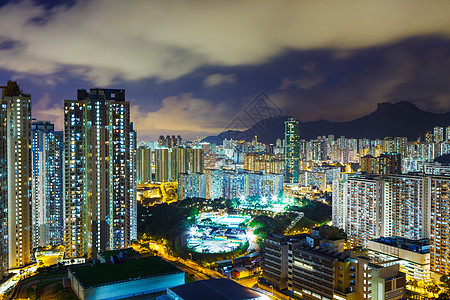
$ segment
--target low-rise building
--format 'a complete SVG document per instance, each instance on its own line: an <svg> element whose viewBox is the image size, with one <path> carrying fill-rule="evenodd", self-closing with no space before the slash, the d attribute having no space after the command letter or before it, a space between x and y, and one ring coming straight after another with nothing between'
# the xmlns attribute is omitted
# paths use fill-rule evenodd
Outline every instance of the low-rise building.
<svg viewBox="0 0 450 300"><path fill-rule="evenodd" d="M254 300L261 299L260 295L241 285L232 280L226 279L212 279L208 280L202 280L193 282L172 288L168 288L166 297L173 300L209 299L223 299L246 300Z"/></svg>
<svg viewBox="0 0 450 300"><path fill-rule="evenodd" d="M395 264L390 266L385 267L373 264L369 264L369 268L371 269L371 280L372 284L371 291L371 299L388 300L392 300L401 299L404 297L406 290L406 278L405 274L399 271L399 264Z"/></svg>
<svg viewBox="0 0 450 300"><path fill-rule="evenodd" d="M369 256L377 263L381 265L398 264L400 265L400 270L405 273L408 279L413 279L427 282L431 280L430 269L430 243L429 239L414 240L397 237L381 237L381 238L370 240L367 247Z"/></svg>
<svg viewBox="0 0 450 300"><path fill-rule="evenodd" d="M129 260L119 264L107 263L100 264L68 267L68 275L73 290L79 299L84 300L117 299L163 291L169 288L181 285L185 283L185 273L173 265L165 261L158 257L153 256L144 258Z"/></svg>

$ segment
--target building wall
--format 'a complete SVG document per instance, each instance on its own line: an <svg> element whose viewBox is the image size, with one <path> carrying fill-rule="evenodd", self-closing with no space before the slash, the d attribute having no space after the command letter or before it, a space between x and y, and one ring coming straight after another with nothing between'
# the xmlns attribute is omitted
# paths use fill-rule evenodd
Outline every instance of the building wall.
<svg viewBox="0 0 450 300"><path fill-rule="evenodd" d="M191 198L206 198L206 175L202 173L183 173L179 175L178 186L178 196L180 200Z"/></svg>
<svg viewBox="0 0 450 300"><path fill-rule="evenodd" d="M136 182L133 165L135 158L135 141L133 141L129 102L125 101L125 90L101 89L91 89L89 93L85 90L78 90L78 100L65 100L65 213L66 217L65 234L65 252L67 257L91 256L99 251L123 248L129 246L131 239L131 216Z"/></svg>
<svg viewBox="0 0 450 300"><path fill-rule="evenodd" d="M386 232L387 236L397 236L412 239L420 239L429 237L430 226L428 214L429 197L428 193L429 187L429 177L410 175L395 175L391 174L388 178L389 191L387 195L389 198L385 200L389 201L388 208L391 218L391 232Z"/></svg>
<svg viewBox="0 0 450 300"><path fill-rule="evenodd" d="M167 275L134 280L85 289L83 287L70 271L68 273L72 288L79 298L83 300L122 299L122 298L135 296L153 293L163 291L169 288L178 286L185 283L185 276L184 272Z"/></svg>
<svg viewBox="0 0 450 300"><path fill-rule="evenodd" d="M139 183L148 182L152 181L152 149L146 148L142 146L137 149L137 182Z"/></svg>
<svg viewBox="0 0 450 300"><path fill-rule="evenodd" d="M334 258L316 253L315 251L307 249L300 248L293 251L292 272L292 282L292 286L289 287L289 290L302 297L302 299L332 299L334 287L333 283L334 273Z"/></svg>
<svg viewBox="0 0 450 300"><path fill-rule="evenodd" d="M368 241L368 253L375 261L380 262L394 261L400 264L400 270L405 273L408 277L419 281L422 280L426 282L431 280L430 273L430 253L419 253L400 248L375 241Z"/></svg>
<svg viewBox="0 0 450 300"><path fill-rule="evenodd" d="M355 246L366 246L369 239L376 238L384 234L385 220L383 213L383 199L386 192L386 185L384 181L370 178L349 178L348 183L347 210L345 213L347 220L346 224L347 224L346 232L350 243Z"/></svg>
<svg viewBox="0 0 450 300"><path fill-rule="evenodd" d="M277 238L269 237L263 243L264 247L263 260L263 275L264 279L268 281L273 285L275 289L281 290L287 288L288 280L288 247L287 242L285 238Z"/></svg>
<svg viewBox="0 0 450 300"><path fill-rule="evenodd" d="M9 81L3 90L1 103L3 119L2 124L3 129L0 133L2 134L2 141L1 168L3 180L1 180L0 204L3 213L2 224L3 235L1 239L2 249L1 263L2 267L15 268L23 266L31 262L31 191L31 96L23 93L19 88L17 83Z"/></svg>
<svg viewBox="0 0 450 300"><path fill-rule="evenodd" d="M442 274L450 275L450 236L448 231L450 220L450 176L433 176L431 179L430 198L434 200L431 203L431 216L430 221L431 225L430 240L430 263L431 271Z"/></svg>
<svg viewBox="0 0 450 300"><path fill-rule="evenodd" d="M32 122L32 133L33 137L32 146L32 163L33 167L32 176L32 209L33 247L52 245L54 246L63 244L63 228L64 224L63 211L63 133L60 131L54 131L54 125L49 122Z"/></svg>
<svg viewBox="0 0 450 300"><path fill-rule="evenodd" d="M333 187L333 200L332 219L334 225L345 229L351 244L355 246L367 246L367 241L382 236L396 236L413 239L430 238L430 207L431 203L430 190L430 175L398 174L390 174L386 176L368 175L351 177L347 180L335 181Z"/></svg>
<svg viewBox="0 0 450 300"><path fill-rule="evenodd" d="M7 187L8 183L7 152L7 124L6 113L7 105L3 98L0 102L0 219L2 220L0 226L0 234L4 237L8 235L7 209L8 201L8 191ZM8 267L8 247L7 240L3 239L0 239L0 278L7 275Z"/></svg>
<svg viewBox="0 0 450 300"><path fill-rule="evenodd" d="M298 183L299 159L299 122L296 120L291 118L285 122L285 166L285 170L284 174L285 178L284 181L287 183Z"/></svg>

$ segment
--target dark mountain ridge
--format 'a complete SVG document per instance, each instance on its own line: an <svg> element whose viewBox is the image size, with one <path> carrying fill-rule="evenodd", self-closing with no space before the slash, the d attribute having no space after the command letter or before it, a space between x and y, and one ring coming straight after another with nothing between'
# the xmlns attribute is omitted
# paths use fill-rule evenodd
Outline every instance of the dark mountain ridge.
<svg viewBox="0 0 450 300"><path fill-rule="evenodd" d="M396 103L392 103L388 102L378 103L376 110L368 115L346 122L329 122L325 120L321 120L308 122L300 122L300 135L301 139L310 140L325 135L333 134L335 137L344 136L348 138L358 138L381 139L388 136L393 137L401 136L406 137L410 140L414 140L425 135L426 131L432 131L435 126L440 126L445 127L450 125L450 112L440 114L424 111L420 109L412 103L407 101L401 101ZM264 119L258 122L248 129L243 131L226 131L221 133L217 136L208 136L202 141L221 143L225 139L245 140L249 141L253 140L254 136L258 136L258 140L266 144L275 143L276 139L284 139L284 122L290 117L286 116L276 117L277 118Z"/></svg>

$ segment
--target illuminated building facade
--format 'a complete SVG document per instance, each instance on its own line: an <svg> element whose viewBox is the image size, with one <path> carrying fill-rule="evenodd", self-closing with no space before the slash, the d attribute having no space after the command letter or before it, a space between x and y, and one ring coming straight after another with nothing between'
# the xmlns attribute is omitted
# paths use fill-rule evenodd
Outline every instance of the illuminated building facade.
<svg viewBox="0 0 450 300"><path fill-rule="evenodd" d="M411 279L428 282L431 280L430 271L430 239L407 239L394 236L395 237L382 237L368 241L367 252L373 261L381 265L387 265L395 263L400 265L400 270L406 274L407 279Z"/></svg>
<svg viewBox="0 0 450 300"><path fill-rule="evenodd" d="M430 265L431 271L442 274L450 275L450 236L449 232L450 214L450 176L432 176L430 186L431 207L430 216L431 214L430 251Z"/></svg>
<svg viewBox="0 0 450 300"><path fill-rule="evenodd" d="M158 148L160 149L155 149L155 181L160 182L167 182L172 181L171 172L171 167L170 152L171 152L169 148Z"/></svg>
<svg viewBox="0 0 450 300"><path fill-rule="evenodd" d="M101 251L124 248L130 245L136 224L131 218L135 215L136 187L135 159L136 151L136 137L130 121L130 104L125 99L125 91L118 89L91 89L90 91L78 90L78 100L65 100L64 104L65 122L65 143L64 147L65 159L65 230L64 235L65 253L67 257L90 256Z"/></svg>
<svg viewBox="0 0 450 300"><path fill-rule="evenodd" d="M284 161L277 156L272 154L258 154L253 153L244 155L244 170L246 170L254 172L258 172L262 171L266 173L279 174L283 173L284 167Z"/></svg>
<svg viewBox="0 0 450 300"><path fill-rule="evenodd" d="M300 138L299 133L299 121L291 118L285 121L285 165L284 182L294 184L298 184L299 160L299 142Z"/></svg>
<svg viewBox="0 0 450 300"><path fill-rule="evenodd" d="M224 199L230 199L247 198L255 196L263 196L267 197L278 196L283 188L283 177L279 174L264 174L258 173L236 172L224 172L223 177Z"/></svg>
<svg viewBox="0 0 450 300"><path fill-rule="evenodd" d="M264 257L262 269L263 269L263 278L277 289L281 290L287 288L288 280L288 242L291 237L277 234L273 234L265 239L263 243L264 249Z"/></svg>
<svg viewBox="0 0 450 300"><path fill-rule="evenodd" d="M2 96L0 104L0 194L1 232L2 236L0 240L0 271L4 276L8 268L16 268L24 266L31 262L31 209L30 205L31 199L31 96L22 92L16 82L8 81L7 86L3 87Z"/></svg>
<svg viewBox="0 0 450 300"><path fill-rule="evenodd" d="M393 151L394 153L398 153L404 158L407 153L407 143L408 141L406 137L395 137L393 141Z"/></svg>
<svg viewBox="0 0 450 300"><path fill-rule="evenodd" d="M130 128L129 137L130 135L129 151L130 159L129 157L130 173L130 177L129 179L130 185L130 240L133 241L137 240L137 222L138 218L137 209L137 132L133 128L133 124L134 123L130 122Z"/></svg>
<svg viewBox="0 0 450 300"><path fill-rule="evenodd" d="M444 140L444 128L439 126L435 126L437 127L434 127L434 133L433 135L435 144L436 143L442 143Z"/></svg>
<svg viewBox="0 0 450 300"><path fill-rule="evenodd" d="M392 174L387 177L388 183L388 190L385 196L385 203L383 211L386 219L388 220L385 225L384 234L387 236L396 236L411 239L420 239L429 237L429 209L430 201L428 192L429 190L429 176L406 174L400 174L398 175Z"/></svg>
<svg viewBox="0 0 450 300"><path fill-rule="evenodd" d="M204 173L204 150L201 148L196 148L178 147L179 146L171 148L164 147L155 149L155 180L158 182L170 182L178 180L179 174L187 172L196 173Z"/></svg>
<svg viewBox="0 0 450 300"><path fill-rule="evenodd" d="M7 208L8 202L8 191L7 187L8 183L8 176L7 153L7 118L6 120L7 112L7 104L3 100L3 96L0 103L0 216L1 222L0 229L0 233L2 237L8 236ZM0 239L0 279L8 274L8 246L7 239Z"/></svg>
<svg viewBox="0 0 450 300"><path fill-rule="evenodd" d="M32 123L32 224L32 237L33 247L43 247L49 245L55 246L63 244L63 228L64 224L63 215L63 148L64 144L62 131L54 131L54 125L49 122L40 121Z"/></svg>
<svg viewBox="0 0 450 300"><path fill-rule="evenodd" d="M178 188L178 196L180 200L191 198L206 198L206 175L202 173L179 173Z"/></svg>
<svg viewBox="0 0 450 300"><path fill-rule="evenodd" d="M350 243L355 246L367 246L368 240L382 236L398 236L403 238L416 239L428 238L430 234L430 204L429 187L430 177L425 175L411 174L391 174L386 177L372 175L351 177L341 180L335 180L333 184L333 204L332 215L333 225L344 229L348 236Z"/></svg>
<svg viewBox="0 0 450 300"><path fill-rule="evenodd" d="M385 219L383 214L384 196L386 192L386 182L380 178L374 177L354 177L348 179L347 188L347 203L343 206L347 208L344 214L346 227L346 231L350 244L354 246L366 246L369 239L376 238L384 234Z"/></svg>
<svg viewBox="0 0 450 300"><path fill-rule="evenodd" d="M347 203L348 175L344 174L342 179L333 180L332 187L332 225L341 229L346 230L347 226L346 222L347 218Z"/></svg>
<svg viewBox="0 0 450 300"><path fill-rule="evenodd" d="M224 197L223 182L223 175L224 171L223 170L215 169L208 169L205 171L206 179L206 198L209 199L217 199L222 198Z"/></svg>
<svg viewBox="0 0 450 300"><path fill-rule="evenodd" d="M361 167L361 171L371 174L379 174L383 175L392 174L397 174L401 173L402 162L400 153L384 153L377 157L374 157L370 155L365 156L360 159Z"/></svg>
<svg viewBox="0 0 450 300"><path fill-rule="evenodd" d="M190 156L190 161L189 159L190 165L190 171L194 173L203 173L204 171L204 152L203 148L199 148L197 147L195 148L188 148Z"/></svg>
<svg viewBox="0 0 450 300"><path fill-rule="evenodd" d="M137 150L136 160L137 162L137 182L140 183L148 182L152 181L152 149L142 146L140 146Z"/></svg>
<svg viewBox="0 0 450 300"><path fill-rule="evenodd" d="M386 176L374 175L360 175L333 181L333 200L332 215L333 225L345 230L351 245L367 247L368 240L382 236L396 236L408 239L419 239L430 238L430 230L434 230L430 215L434 201L430 186L431 175L420 173L412 173L408 174L390 174Z"/></svg>

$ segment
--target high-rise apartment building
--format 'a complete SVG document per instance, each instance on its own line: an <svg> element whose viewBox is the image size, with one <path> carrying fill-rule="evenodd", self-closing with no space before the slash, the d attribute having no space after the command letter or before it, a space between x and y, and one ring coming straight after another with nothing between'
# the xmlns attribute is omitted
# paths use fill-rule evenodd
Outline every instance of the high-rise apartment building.
<svg viewBox="0 0 450 300"><path fill-rule="evenodd" d="M450 215L450 176L432 176L430 186L431 210L430 214L431 218L430 235L430 265L431 271L446 275L450 275L450 235L449 231Z"/></svg>
<svg viewBox="0 0 450 300"><path fill-rule="evenodd" d="M180 200L191 198L206 198L206 175L202 173L180 173L178 181L178 196Z"/></svg>
<svg viewBox="0 0 450 300"><path fill-rule="evenodd" d="M140 146L137 150L136 161L137 159L137 182L141 183L148 182L152 181L152 149L148 148L144 146Z"/></svg>
<svg viewBox="0 0 450 300"><path fill-rule="evenodd" d="M299 121L293 118L289 118L285 123L285 167L284 182L294 184L298 183L299 159L299 143L300 139L299 132Z"/></svg>
<svg viewBox="0 0 450 300"><path fill-rule="evenodd" d="M429 185L430 177L422 174L391 174L385 177L372 175L351 177L343 180L335 180L333 184L333 225L342 228L347 232L349 240L354 246L366 246L368 240L382 236L397 236L410 239L417 239L428 238L430 233L430 206Z"/></svg>
<svg viewBox="0 0 450 300"><path fill-rule="evenodd" d="M205 171L206 179L206 199L216 199L223 198L224 193L223 184L224 179L223 176L224 171L223 170L215 169L208 169Z"/></svg>
<svg viewBox="0 0 450 300"><path fill-rule="evenodd" d="M0 273L5 274L8 268L15 268L23 266L31 262L31 209L30 205L31 199L31 96L22 92L16 82L8 81L7 85L3 87L2 96L0 104L0 208L1 219L0 260Z"/></svg>
<svg viewBox="0 0 450 300"><path fill-rule="evenodd" d="M64 213L63 208L63 146L64 144L62 131L54 131L54 124L44 121L32 122L32 224L32 235L33 247L52 245L54 246L63 244L63 228L64 222L63 217Z"/></svg>
<svg viewBox="0 0 450 300"><path fill-rule="evenodd" d="M387 191L385 180L377 177L353 177L348 179L347 187L347 203L342 207L346 207L345 217L346 231L350 244L356 246L366 246L368 239L375 238L384 235L384 231L387 221L383 215L384 196Z"/></svg>
<svg viewBox="0 0 450 300"><path fill-rule="evenodd" d="M137 217L138 219L137 210L137 132L133 128L133 123L131 122L130 130L129 134L130 138L129 148L130 158L129 162L130 174L129 183L130 181L130 237L131 241L137 240Z"/></svg>
<svg viewBox="0 0 450 300"><path fill-rule="evenodd" d="M125 91L121 89L91 89L90 92L79 90L77 100L65 100L64 105L65 127L65 143L64 147L65 159L65 253L67 257L90 256L100 251L124 248L130 245L136 224L133 219L136 197L136 175L135 171L136 139L130 120L130 103L125 100Z"/></svg>
<svg viewBox="0 0 450 300"><path fill-rule="evenodd" d="M8 233L7 211L8 203L8 181L7 150L7 121L6 117L7 113L7 104L3 100L3 96L0 103L0 218L1 220L0 233L2 237L7 237ZM7 275L8 265L8 246L7 239L0 239L0 278Z"/></svg>
<svg viewBox="0 0 450 300"><path fill-rule="evenodd" d="M439 126L435 126L437 127L434 127L434 133L433 135L435 144L436 143L442 143L444 140L444 128Z"/></svg>
<svg viewBox="0 0 450 300"><path fill-rule="evenodd" d="M179 146L171 148L164 147L155 149L155 180L159 182L176 181L179 179L179 174L188 172L195 173L204 173L204 150L201 148L196 148L178 147Z"/></svg>
<svg viewBox="0 0 450 300"><path fill-rule="evenodd" d="M428 238L430 230L429 215L430 208L429 187L429 176L406 174L392 174L387 177L388 183L388 190L385 195L383 211L384 217L387 221L385 225L384 234L387 236L396 236L411 239L417 239Z"/></svg>
<svg viewBox="0 0 450 300"><path fill-rule="evenodd" d="M401 173L402 162L400 153L384 153L377 157L374 157L370 155L365 156L360 159L361 171L371 174L378 174L385 175L390 174Z"/></svg>

